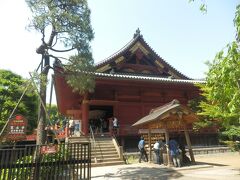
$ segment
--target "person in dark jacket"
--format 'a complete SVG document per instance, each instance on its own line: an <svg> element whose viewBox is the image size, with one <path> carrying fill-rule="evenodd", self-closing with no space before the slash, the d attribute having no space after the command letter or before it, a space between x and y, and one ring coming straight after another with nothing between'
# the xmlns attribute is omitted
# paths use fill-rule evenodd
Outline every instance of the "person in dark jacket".
<svg viewBox="0 0 240 180"><path fill-rule="evenodd" d="M145 142L143 137L142 136L138 144L138 148L140 152L139 163L141 163L141 161L143 158L144 156L147 163L148 160L148 157L146 152L145 149Z"/></svg>
<svg viewBox="0 0 240 180"><path fill-rule="evenodd" d="M180 156L179 146L177 142L175 141L177 140L171 139L168 144L170 152L170 155L173 161L174 166L177 167L181 167Z"/></svg>

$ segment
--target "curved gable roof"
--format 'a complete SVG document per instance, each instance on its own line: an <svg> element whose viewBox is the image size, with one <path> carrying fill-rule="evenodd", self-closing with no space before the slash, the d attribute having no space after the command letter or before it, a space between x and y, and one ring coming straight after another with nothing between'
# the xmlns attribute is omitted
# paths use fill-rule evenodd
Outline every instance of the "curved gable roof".
<svg viewBox="0 0 240 180"><path fill-rule="evenodd" d="M130 51L135 52L137 48L138 49L142 49L140 50L144 52L142 53L146 53L150 54L150 55L154 61L155 66L163 69L167 70L168 74L172 75L175 79L191 79L177 70L172 66L169 64L151 48L140 33L140 31L138 31L134 34L134 38L129 42L122 48L118 51L112 55L105 59L95 64L96 67L98 72L104 72L105 69L110 69L111 67L111 63L121 61L121 57L125 55L126 53Z"/></svg>
<svg viewBox="0 0 240 180"><path fill-rule="evenodd" d="M177 115L178 113L176 112L181 112L182 116L182 119L186 121L187 119L189 122L193 122L197 120L198 120L198 116L187 107L183 105L181 105L179 101L175 99L170 102L162 106L156 108L150 111L150 113L133 124L132 126L137 126L144 125L150 123L154 121L162 121L168 117Z"/></svg>

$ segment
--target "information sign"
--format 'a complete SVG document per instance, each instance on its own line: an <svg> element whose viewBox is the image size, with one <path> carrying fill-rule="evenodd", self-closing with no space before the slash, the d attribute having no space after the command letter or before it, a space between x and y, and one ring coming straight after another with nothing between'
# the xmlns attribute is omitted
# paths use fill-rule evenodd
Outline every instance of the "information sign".
<svg viewBox="0 0 240 180"><path fill-rule="evenodd" d="M20 115L17 115L11 119L10 120L8 124L8 131L6 136L7 140L16 141L22 140L26 138L26 131L27 125L27 121L24 116Z"/></svg>

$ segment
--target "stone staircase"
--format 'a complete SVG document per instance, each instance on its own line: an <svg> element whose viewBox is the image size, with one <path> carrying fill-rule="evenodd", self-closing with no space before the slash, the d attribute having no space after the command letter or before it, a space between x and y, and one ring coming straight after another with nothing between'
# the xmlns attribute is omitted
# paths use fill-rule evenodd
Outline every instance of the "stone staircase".
<svg viewBox="0 0 240 180"><path fill-rule="evenodd" d="M91 157L92 167L106 166L115 165L125 164L125 163L119 154L119 150L116 146L116 143L114 143L114 139L109 135L104 134L106 135L102 136L96 136L95 139L95 143L92 141L90 141L90 138L88 137L83 136L79 137L71 137L67 140L71 143L78 142L91 142L92 148Z"/></svg>

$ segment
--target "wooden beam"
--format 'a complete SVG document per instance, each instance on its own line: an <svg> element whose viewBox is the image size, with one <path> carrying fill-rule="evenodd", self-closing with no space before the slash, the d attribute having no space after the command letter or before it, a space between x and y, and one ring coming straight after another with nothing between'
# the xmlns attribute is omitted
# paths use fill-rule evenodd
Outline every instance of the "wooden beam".
<svg viewBox="0 0 240 180"><path fill-rule="evenodd" d="M151 161L151 156L152 158L151 149L151 130L149 127L148 132L148 143L149 151L149 155L148 160L150 164Z"/></svg>
<svg viewBox="0 0 240 180"><path fill-rule="evenodd" d="M169 144L168 146L169 142L169 133L167 129L166 130L165 137L166 141L167 153L167 162L168 164L166 165L170 166L171 165L170 160L170 155Z"/></svg>
<svg viewBox="0 0 240 180"><path fill-rule="evenodd" d="M120 101L105 100L89 100L89 105L114 105Z"/></svg>
<svg viewBox="0 0 240 180"><path fill-rule="evenodd" d="M191 143L188 131L186 127L186 123L183 121L182 121L184 125L184 132L186 140L188 147L190 158L192 163L195 163L195 160L194 155L192 149Z"/></svg>

